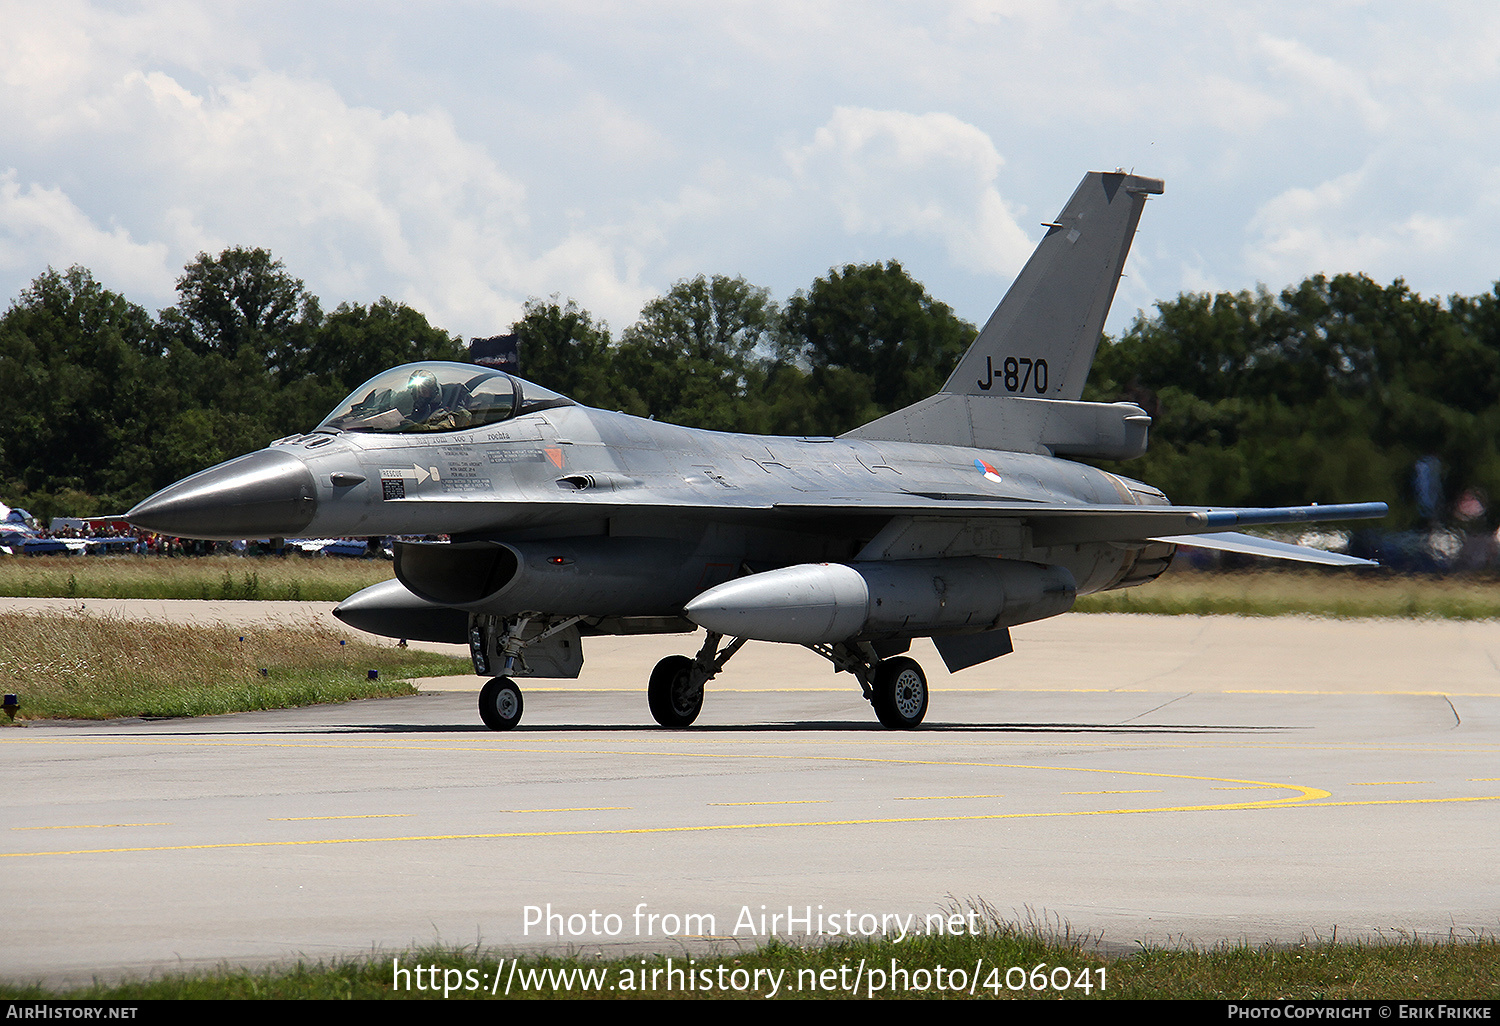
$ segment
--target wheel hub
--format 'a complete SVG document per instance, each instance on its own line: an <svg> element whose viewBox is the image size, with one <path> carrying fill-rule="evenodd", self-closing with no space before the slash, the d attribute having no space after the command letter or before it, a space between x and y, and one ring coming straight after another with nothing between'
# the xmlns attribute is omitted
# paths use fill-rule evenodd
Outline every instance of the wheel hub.
<svg viewBox="0 0 1500 1026"><path fill-rule="evenodd" d="M698 693L699 689L694 687L691 672L683 672L676 677L671 690L673 706L679 714L687 714L693 712L698 706Z"/></svg>
<svg viewBox="0 0 1500 1026"><path fill-rule="evenodd" d="M904 717L912 718L918 715L922 706L922 684L912 672L905 672L898 679L894 692L895 702L897 708Z"/></svg>

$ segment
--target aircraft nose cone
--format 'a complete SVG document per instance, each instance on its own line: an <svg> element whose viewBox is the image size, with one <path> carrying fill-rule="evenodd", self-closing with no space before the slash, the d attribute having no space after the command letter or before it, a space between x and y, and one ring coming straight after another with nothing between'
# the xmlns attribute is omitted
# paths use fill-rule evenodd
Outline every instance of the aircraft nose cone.
<svg viewBox="0 0 1500 1026"><path fill-rule="evenodd" d="M313 475L302 461L287 453L264 450L231 460L179 481L147 498L126 514L127 521L141 528L179 537L222 540L293 535L308 526L316 511L316 493Z"/></svg>

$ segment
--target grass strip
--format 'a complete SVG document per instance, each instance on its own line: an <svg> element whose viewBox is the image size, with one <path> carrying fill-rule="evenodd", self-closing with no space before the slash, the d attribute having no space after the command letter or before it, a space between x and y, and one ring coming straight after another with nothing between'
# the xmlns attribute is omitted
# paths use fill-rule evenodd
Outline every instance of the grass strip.
<svg viewBox="0 0 1500 1026"><path fill-rule="evenodd" d="M1394 1000L1407 999L1494 1000L1500 993L1500 944L1491 938L1429 942L1306 943L1291 947L1221 946L1205 950L1146 948L1126 957L1103 957L1079 939L1051 939L1027 927L993 925L977 936L914 937L902 942L881 939L803 946L774 941L752 950L689 951L607 958L585 950L567 957L498 954L462 948L431 948L390 955L165 975L63 990L13 984L0 985L0 998L89 1000L264 999L586 999L857 998L1038 999Z"/></svg>
<svg viewBox="0 0 1500 1026"><path fill-rule="evenodd" d="M1500 618L1500 579L1483 575L1444 577L1401 576L1377 570L1339 569L1297 569L1213 572L1173 569L1157 580L1140 587L1085 596L1078 601L1075 612L1174 615L1316 616L1336 618L1415 618L1480 620ZM0 557L0 597L232 600L247 599L337 602L363 588L392 578L392 565L386 561L325 558L104 556L98 557Z"/></svg>
<svg viewBox="0 0 1500 1026"><path fill-rule="evenodd" d="M20 696L19 718L99 719L126 716L173 717L215 714L414 694L409 678L471 672L466 660L349 640L334 629L319 623L185 626L79 613L0 612L0 690ZM378 670L378 679L369 680L369 670Z"/></svg>
<svg viewBox="0 0 1500 1026"><path fill-rule="evenodd" d="M0 597L143 599L340 601L362 588L393 578L393 563L384 560L294 556L250 558L231 556L175 557L141 555L75 556L0 557Z"/></svg>
<svg viewBox="0 0 1500 1026"><path fill-rule="evenodd" d="M1485 620L1500 617L1500 581L1490 576L1438 577L1401 576L1374 570L1324 570L1205 572L1173 570L1147 585L1080 597L1074 611L1092 613L1128 613L1166 615L1316 616L1334 618L1403 618Z"/></svg>

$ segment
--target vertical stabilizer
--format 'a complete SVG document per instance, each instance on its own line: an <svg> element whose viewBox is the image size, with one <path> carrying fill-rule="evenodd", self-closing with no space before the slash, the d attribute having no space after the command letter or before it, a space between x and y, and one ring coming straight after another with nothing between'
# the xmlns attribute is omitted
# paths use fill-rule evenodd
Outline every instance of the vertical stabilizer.
<svg viewBox="0 0 1500 1026"><path fill-rule="evenodd" d="M1080 398L1147 195L1163 193L1163 181L1120 173L1090 172L1054 222L988 322L944 386L943 393L1071 400Z"/></svg>

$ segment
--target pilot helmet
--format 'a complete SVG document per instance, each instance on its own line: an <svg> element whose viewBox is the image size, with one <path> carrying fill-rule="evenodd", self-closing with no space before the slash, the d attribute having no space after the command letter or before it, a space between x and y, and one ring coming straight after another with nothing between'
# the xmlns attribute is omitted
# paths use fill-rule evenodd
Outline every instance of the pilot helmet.
<svg viewBox="0 0 1500 1026"><path fill-rule="evenodd" d="M431 371L423 369L413 372L408 380L407 386L414 395L423 399L431 399L439 393L439 385L436 377Z"/></svg>

